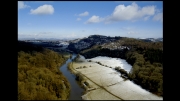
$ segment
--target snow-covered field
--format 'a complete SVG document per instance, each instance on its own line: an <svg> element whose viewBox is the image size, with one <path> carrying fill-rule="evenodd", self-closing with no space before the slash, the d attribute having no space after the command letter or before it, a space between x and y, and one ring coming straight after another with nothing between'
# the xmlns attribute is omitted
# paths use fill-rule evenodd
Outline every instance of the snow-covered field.
<svg viewBox="0 0 180 101"><path fill-rule="evenodd" d="M101 62L103 64L111 67L114 68L118 66L120 66L120 67L128 72L131 70L132 66L126 62L126 60L118 58L114 58L103 56L99 56L91 59L87 59L87 60L91 60L95 62L96 61Z"/></svg>
<svg viewBox="0 0 180 101"><path fill-rule="evenodd" d="M120 73L115 71L113 68L114 68L117 66L119 66L129 72L131 68L131 65L127 64L127 63L125 60L121 59L105 57L95 57L97 58L88 59L83 62L73 62L73 64L72 66L77 73L77 71L81 73L82 73L85 78L86 76L86 82L88 82L90 86L90 88L95 88L95 89L90 91L82 96L83 99L96 100L161 100L164 98L160 97L159 97L143 89L139 86L128 80L124 80L121 76L120 78ZM107 67L103 66L96 63L96 61L100 62L103 64L109 66ZM82 66L86 66L86 68L79 68L78 70L78 67L84 67ZM87 60L92 60L92 62L88 62Z"/></svg>
<svg viewBox="0 0 180 101"><path fill-rule="evenodd" d="M103 89L95 89L97 90L93 90L89 92L88 93L83 95L82 98L82 99L87 100L122 100L118 98L109 93Z"/></svg>
<svg viewBox="0 0 180 101"><path fill-rule="evenodd" d="M124 81L122 81L118 83L115 85L113 85L105 88L115 95L119 96L123 99L128 100L162 100L162 97L159 97L143 89L139 86L135 84L128 80Z"/></svg>

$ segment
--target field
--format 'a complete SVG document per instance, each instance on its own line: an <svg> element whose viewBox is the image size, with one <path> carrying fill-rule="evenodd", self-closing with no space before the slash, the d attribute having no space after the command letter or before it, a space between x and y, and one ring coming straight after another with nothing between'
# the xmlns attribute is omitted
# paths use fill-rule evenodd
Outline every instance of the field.
<svg viewBox="0 0 180 101"><path fill-rule="evenodd" d="M86 60L83 62L74 62L70 64L71 70L75 73L80 73L83 77L83 81L88 83L89 85L86 87L87 93L82 96L83 99L88 100L161 100L164 98L155 95L143 89L139 86L128 80L124 80L124 78L120 77L120 73L115 71L112 67L111 69L110 66L103 66L98 64L96 60L90 59L93 61L89 62ZM105 60L109 62L112 60ZM84 86L86 86L85 84Z"/></svg>

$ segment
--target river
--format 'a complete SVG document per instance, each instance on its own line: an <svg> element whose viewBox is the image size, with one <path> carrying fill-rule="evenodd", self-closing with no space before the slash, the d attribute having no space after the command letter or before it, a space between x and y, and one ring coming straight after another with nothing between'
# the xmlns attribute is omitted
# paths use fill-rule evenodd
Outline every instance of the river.
<svg viewBox="0 0 180 101"><path fill-rule="evenodd" d="M68 69L68 63L72 62L72 58L73 60L76 56L76 54L73 54L71 60L70 58L67 60L65 64L60 67L60 70L67 79L69 82L71 86L71 88L70 95L68 100L82 100L81 97L83 94L84 91L86 91L82 88L80 86L75 79L75 75L71 73Z"/></svg>

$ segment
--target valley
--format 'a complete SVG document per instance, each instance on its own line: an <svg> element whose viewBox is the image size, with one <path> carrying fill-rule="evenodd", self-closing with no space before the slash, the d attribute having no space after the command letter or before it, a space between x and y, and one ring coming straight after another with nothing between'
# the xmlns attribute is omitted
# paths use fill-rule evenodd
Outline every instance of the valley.
<svg viewBox="0 0 180 101"><path fill-rule="evenodd" d="M30 43L47 48L53 51L63 54L77 54L77 55L70 63L66 64L65 68L69 69L73 74L68 74L68 76L72 75L74 79L67 82L80 82L78 86L84 88L86 92L81 91L80 95L83 100L144 100L163 100L163 87L162 89L163 84L162 80L163 76L163 64L162 60L163 44L162 40L158 41L150 40L149 41L130 38L122 37L112 37L97 35L92 35L88 37L80 39L61 41L63 40L50 41L36 40L22 40L29 43ZM74 85L70 83L73 90ZM63 70L59 70L66 72L64 68ZM65 72L64 75L68 78ZM76 86L77 89L81 89L79 88ZM76 95L71 95L72 93L69 95L74 96ZM71 57L66 57L71 59Z"/></svg>

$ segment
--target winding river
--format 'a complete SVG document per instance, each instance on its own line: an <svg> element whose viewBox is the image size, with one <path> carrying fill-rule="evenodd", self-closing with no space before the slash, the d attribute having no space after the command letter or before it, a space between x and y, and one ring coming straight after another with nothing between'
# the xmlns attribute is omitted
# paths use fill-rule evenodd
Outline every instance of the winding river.
<svg viewBox="0 0 180 101"><path fill-rule="evenodd" d="M70 95L68 100L82 100L81 97L83 95L83 91L86 91L84 89L80 87L80 86L75 79L75 75L71 73L68 69L68 63L72 62L72 58L73 60L76 56L76 54L73 54L71 59L69 58L66 62L65 64L60 67L60 70L67 79L69 82L71 86L71 88Z"/></svg>

